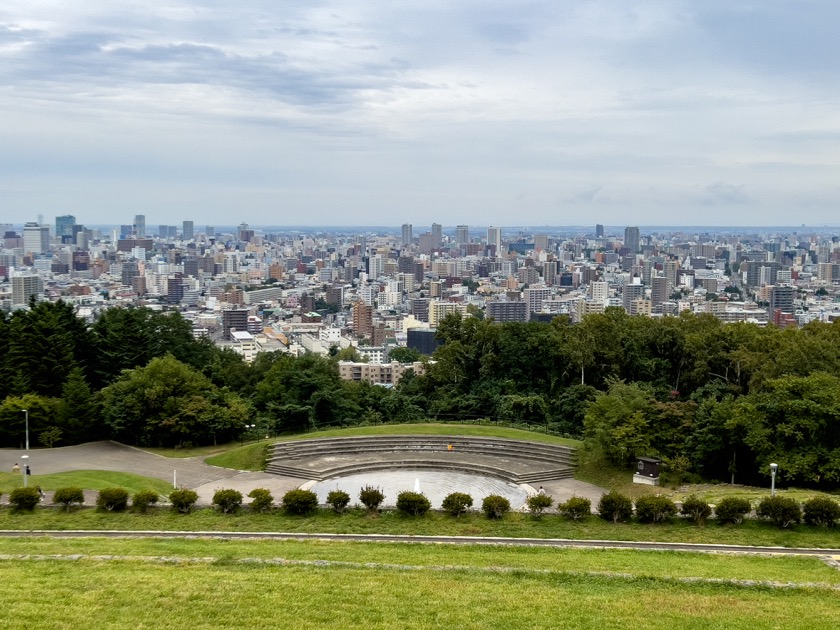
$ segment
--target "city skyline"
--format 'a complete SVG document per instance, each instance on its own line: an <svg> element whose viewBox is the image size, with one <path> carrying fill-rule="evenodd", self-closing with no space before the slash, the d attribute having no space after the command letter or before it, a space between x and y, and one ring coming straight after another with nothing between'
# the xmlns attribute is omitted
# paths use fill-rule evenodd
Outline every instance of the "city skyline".
<svg viewBox="0 0 840 630"><path fill-rule="evenodd" d="M117 224L143 213L151 227L163 216L217 225L235 224L231 217L246 216L253 225L373 225L428 224L446 215L468 224L511 226L526 218L529 225L675 225L746 226L825 225L835 221L839 185L834 147L840 135L836 88L838 14L832 2L782 5L750 2L670 2L470 3L436 7L411 1L395 7L336 1L219 7L151 2L132 12L101 0L70 7L49 0L35 4L12 0L0 8L0 124L5 150L0 155L0 223L22 223L38 215L77 215L84 224Z"/></svg>

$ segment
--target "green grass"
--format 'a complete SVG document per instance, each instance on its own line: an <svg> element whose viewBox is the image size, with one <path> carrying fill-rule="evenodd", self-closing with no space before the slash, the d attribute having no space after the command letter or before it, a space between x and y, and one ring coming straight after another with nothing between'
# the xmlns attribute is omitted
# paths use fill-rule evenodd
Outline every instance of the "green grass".
<svg viewBox="0 0 840 630"><path fill-rule="evenodd" d="M270 442L259 442L236 447L220 454L208 458L204 460L207 464L238 470L259 471L265 470Z"/></svg>
<svg viewBox="0 0 840 630"><path fill-rule="evenodd" d="M4 601L1 627L53 629L90 625L103 628L290 628L303 629L328 627L357 628L575 628L599 630L617 628L686 629L834 628L840 611L840 597L823 589L775 589L703 583L688 584L653 578L632 578L525 572L500 573L477 569L447 571L374 567L235 565L229 563L203 564L154 564L138 561L54 560L32 561L2 561L3 579L0 583L0 600Z"/></svg>
<svg viewBox="0 0 840 630"><path fill-rule="evenodd" d="M211 509L201 509L189 515L178 515L165 508L158 508L147 514L122 514L102 513L86 508L67 513L47 508L39 508L33 513L16 513L8 509L0 509L0 529L22 530L39 529L53 530L86 529L202 531L269 531L327 533L482 536L495 536L605 540L631 540L771 546L837 548L840 544L837 531L801 525L781 530L764 521L747 521L737 526L720 526L715 524L699 527L679 518L662 525L616 524L592 517L578 524L553 515L547 515L538 520L522 513L512 513L496 522L474 512L457 519L436 511L420 518L409 517L390 511L371 517L356 509L339 516L325 509L307 517L287 516L281 513L253 514L244 509L239 515L223 515Z"/></svg>
<svg viewBox="0 0 840 630"><path fill-rule="evenodd" d="M676 489L663 488L662 492L673 499L680 501L692 494L712 504L717 504L723 497L737 497L747 499L755 506L762 499L770 495L769 488L723 484L689 484ZM778 495L790 498L802 502L814 497L821 496L827 497L836 501L840 498L836 495L808 489L788 488L775 490Z"/></svg>
<svg viewBox="0 0 840 630"><path fill-rule="evenodd" d="M161 494L168 494L172 488L171 484L160 479L142 476L130 473L90 470L80 470L44 475L32 475L27 483L31 486L40 486L44 490L54 490L61 487L74 486L89 490L98 490L108 487L116 486L125 488L130 494L142 490L153 490ZM23 485L21 475L10 473L0 473L0 492L7 493L15 488Z"/></svg>
<svg viewBox="0 0 840 630"><path fill-rule="evenodd" d="M150 447L142 447L142 450L159 455L171 458L180 458L203 457L223 453L239 445L238 441L225 444L190 447L162 448Z"/></svg>
<svg viewBox="0 0 840 630"><path fill-rule="evenodd" d="M689 578L766 581L784 583L840 585L840 572L814 557L780 557L674 552L623 550L551 549L536 547L402 543L380 543L303 541L184 539L122 539L100 538L60 539L43 537L39 538L2 539L0 549L5 554L115 555L152 558L164 556L186 558L210 558L229 563L248 558L365 563L431 567L450 567L579 573L596 572L654 578Z"/></svg>

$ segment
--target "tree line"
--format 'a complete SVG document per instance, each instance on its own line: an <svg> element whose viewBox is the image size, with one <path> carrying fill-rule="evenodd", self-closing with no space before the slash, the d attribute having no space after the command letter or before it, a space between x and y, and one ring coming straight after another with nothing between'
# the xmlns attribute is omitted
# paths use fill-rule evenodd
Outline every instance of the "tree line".
<svg viewBox="0 0 840 630"><path fill-rule="evenodd" d="M448 316L437 329L442 344L423 375L408 374L394 389L340 380L336 357L263 353L250 365L232 351L193 337L191 325L178 314L138 308L109 308L90 326L76 317L70 304L43 302L0 319L0 445L18 447L23 443L25 409L29 411L31 441L63 445L110 438L137 445L168 446L230 442L250 431L253 436L329 426L387 421L487 419L534 425L582 439L614 464L625 466L641 455L662 457L673 476L694 474L710 480L765 483L771 460L779 464L779 482L832 488L840 482L840 324L811 323L799 329L723 323L711 316L688 314L658 319L631 316L612 308L574 325L562 316L550 323L497 323L470 317Z"/></svg>

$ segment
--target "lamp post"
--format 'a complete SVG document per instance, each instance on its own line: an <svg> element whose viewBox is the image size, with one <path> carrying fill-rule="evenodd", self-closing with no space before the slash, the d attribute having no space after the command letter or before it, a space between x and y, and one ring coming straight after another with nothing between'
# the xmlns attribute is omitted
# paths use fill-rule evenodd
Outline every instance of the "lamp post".
<svg viewBox="0 0 840 630"><path fill-rule="evenodd" d="M244 441L246 440L246 434L250 433L256 426L255 424L245 424L245 431L243 431L241 441L241 445L244 445Z"/></svg>
<svg viewBox="0 0 840 630"><path fill-rule="evenodd" d="M22 411L25 415L25 448L26 454L22 458L25 462L23 467L24 483L24 487L27 487L29 472L29 426L28 417L29 419L28 409L23 409Z"/></svg>
<svg viewBox="0 0 840 630"><path fill-rule="evenodd" d="M771 496L775 496L775 482L776 474L778 467L778 463L770 463L771 477Z"/></svg>

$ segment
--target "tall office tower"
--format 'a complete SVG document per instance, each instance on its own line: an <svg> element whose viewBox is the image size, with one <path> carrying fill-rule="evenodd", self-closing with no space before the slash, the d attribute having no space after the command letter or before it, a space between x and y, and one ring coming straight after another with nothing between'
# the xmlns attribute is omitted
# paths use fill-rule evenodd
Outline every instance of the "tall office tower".
<svg viewBox="0 0 840 630"><path fill-rule="evenodd" d="M215 233L215 227L213 226L207 225L205 228L205 234L207 238L214 238L216 234Z"/></svg>
<svg viewBox="0 0 840 630"><path fill-rule="evenodd" d="M625 228L624 245L630 252L637 253L640 251L640 232L638 227L633 226Z"/></svg>
<svg viewBox="0 0 840 630"><path fill-rule="evenodd" d="M545 284L549 286L553 286L557 279L557 271L558 265L556 261L546 261L543 265L543 280Z"/></svg>
<svg viewBox="0 0 840 630"><path fill-rule="evenodd" d="M661 276L651 278L652 287L651 296L651 303L655 306L668 300L670 296L672 287L667 277Z"/></svg>
<svg viewBox="0 0 840 630"><path fill-rule="evenodd" d="M159 225L158 228L158 237L162 239L164 239L168 237L169 233L169 226L165 225Z"/></svg>
<svg viewBox="0 0 840 630"><path fill-rule="evenodd" d="M671 285L673 287L677 286L677 278L679 266L679 260L665 260L663 267L663 275L667 278Z"/></svg>
<svg viewBox="0 0 840 630"><path fill-rule="evenodd" d="M501 228L493 227L492 226L487 228L487 246L495 246L495 256L501 256L502 254Z"/></svg>
<svg viewBox="0 0 840 630"><path fill-rule="evenodd" d="M352 307L352 325L354 334L358 336L371 336L373 328L373 307L364 303L363 301L356 301Z"/></svg>
<svg viewBox="0 0 840 630"><path fill-rule="evenodd" d="M654 266L654 262L648 258L643 261L642 283L647 286L651 286L651 279L653 276Z"/></svg>
<svg viewBox="0 0 840 630"><path fill-rule="evenodd" d="M412 243L413 235L413 231L412 224L405 223L407 224L402 224L401 233L401 241L404 246L408 246Z"/></svg>
<svg viewBox="0 0 840 630"><path fill-rule="evenodd" d="M432 245L432 249L437 249L441 247L442 241L442 225L434 223L431 225Z"/></svg>
<svg viewBox="0 0 840 630"><path fill-rule="evenodd" d="M534 251L545 251L548 249L549 237L548 235L534 235Z"/></svg>
<svg viewBox="0 0 840 630"><path fill-rule="evenodd" d="M183 221L182 226L182 240L187 241L193 240L194 236L194 221Z"/></svg>
<svg viewBox="0 0 840 630"><path fill-rule="evenodd" d="M72 215L63 215L55 218L55 235L62 240L62 243L72 242L71 240L74 236L73 231L73 227L76 223L76 218Z"/></svg>
<svg viewBox="0 0 840 630"><path fill-rule="evenodd" d="M146 228L145 215L139 214L134 216L134 231L137 238L145 238L146 234Z"/></svg>
<svg viewBox="0 0 840 630"><path fill-rule="evenodd" d="M465 225L458 225L456 228L456 241L458 245L465 245L469 243L469 226Z"/></svg>
<svg viewBox="0 0 840 630"><path fill-rule="evenodd" d="M31 297L35 296L37 300L43 297L43 284L40 276L31 274L12 276L12 305L27 305Z"/></svg>
<svg viewBox="0 0 840 630"><path fill-rule="evenodd" d="M24 251L28 253L45 253L49 251L50 245L49 227L33 222L27 222L24 227L23 242Z"/></svg>
<svg viewBox="0 0 840 630"><path fill-rule="evenodd" d="M604 236L604 226L601 224L596 224L595 231L595 237L598 238L603 238Z"/></svg>
<svg viewBox="0 0 840 630"><path fill-rule="evenodd" d="M132 286L134 278L140 276L139 264L135 261L125 261L122 263L121 278L122 285Z"/></svg>
<svg viewBox="0 0 840 630"><path fill-rule="evenodd" d="M630 283L623 286L622 305L626 312L630 314L633 307L633 301L644 298L645 288L642 284L638 283Z"/></svg>

